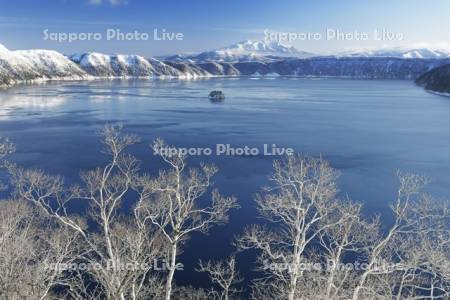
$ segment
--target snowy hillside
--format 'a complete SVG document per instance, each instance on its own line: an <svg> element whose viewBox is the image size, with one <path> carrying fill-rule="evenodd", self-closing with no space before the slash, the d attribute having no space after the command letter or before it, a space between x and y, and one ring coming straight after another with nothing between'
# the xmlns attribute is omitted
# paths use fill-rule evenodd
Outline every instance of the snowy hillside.
<svg viewBox="0 0 450 300"><path fill-rule="evenodd" d="M406 48L393 48L389 49L366 50L345 52L337 56L352 57L388 57L403 58L407 59L412 58L426 59L441 58L450 58L450 50L442 49L420 48L404 49Z"/></svg>
<svg viewBox="0 0 450 300"><path fill-rule="evenodd" d="M272 76L276 75L357 78L400 79L415 79L424 73L446 64L450 64L450 58L439 52L429 52L416 50L405 52L359 52L341 56L293 57L294 54L301 56L306 54L288 46L277 44L270 44L246 41L223 49L204 53L187 59L180 56L175 60L161 60L134 55L111 55L92 52L65 56L55 51L43 50L11 51L0 45L0 86L9 85L16 83L37 80L89 79L96 78L127 77L143 77L148 78L163 77L192 78L216 76Z"/></svg>
<svg viewBox="0 0 450 300"><path fill-rule="evenodd" d="M37 80L42 79L46 80L51 79L60 79L69 78L80 79L85 77L88 75L83 71L74 63L61 54L55 51L44 50L11 51L2 45L0 45L0 84L11 84L15 82Z"/></svg>
<svg viewBox="0 0 450 300"><path fill-rule="evenodd" d="M74 54L67 57L77 64L87 73L93 76L102 77L158 77L167 76L185 78L192 78L212 75L190 63L173 63L165 62L152 58L147 58L137 55L110 55L98 53L84 53L82 54Z"/></svg>
<svg viewBox="0 0 450 300"><path fill-rule="evenodd" d="M2 45L0 45L0 86L10 85L16 83L43 80L86 79L100 77L164 77L166 76L184 78L192 78L204 76L212 76L209 72L193 64L178 62L167 63L151 58L146 58L136 55L110 55L99 53L88 53L76 54L65 56L55 51L46 50L11 51Z"/></svg>
<svg viewBox="0 0 450 300"><path fill-rule="evenodd" d="M120 76L150 77L155 75L155 71L152 65L143 57L135 55L109 55L98 53L86 53L82 54L76 54L68 56L70 60L78 64L86 72L94 76L101 76L105 77Z"/></svg>

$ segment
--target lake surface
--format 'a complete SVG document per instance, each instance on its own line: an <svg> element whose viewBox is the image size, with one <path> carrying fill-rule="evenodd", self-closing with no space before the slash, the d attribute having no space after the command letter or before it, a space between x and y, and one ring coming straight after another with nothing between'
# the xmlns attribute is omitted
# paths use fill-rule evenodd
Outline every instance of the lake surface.
<svg viewBox="0 0 450 300"><path fill-rule="evenodd" d="M264 144L293 148L298 152L322 156L341 172L340 185L343 195L365 203L367 213L380 213L388 217L387 205L395 198L396 181L395 174L397 169L411 171L429 176L432 180L428 190L438 197L450 196L450 98L430 94L408 81L273 78L260 79L254 78L234 79L220 78L196 81L156 80L69 82L29 86L19 86L0 93L0 135L8 137L17 145L17 152L10 158L24 166L40 168L52 173L64 174L69 182L76 181L80 170L86 170L105 163L105 157L99 153L100 145L96 132L107 122L123 122L126 130L141 136L143 142L130 149L141 160L145 170L154 173L163 166L148 146L154 138L161 137L176 147L209 147L214 149L217 144L229 144L233 147L254 147L262 150ZM200 161L213 162L221 169L215 179L216 186L225 194L237 196L242 208L232 214L229 224L213 230L209 236L194 236L183 255L186 271L178 273L178 282L196 284L206 278L192 271L199 258L219 258L233 251L230 243L234 234L239 233L246 225L257 220L252 198L267 181L274 156L222 156L211 155L189 159L190 165L197 165ZM223 90L227 98L224 103L211 103L206 96L214 89ZM249 274L251 266L246 262L241 270Z"/></svg>

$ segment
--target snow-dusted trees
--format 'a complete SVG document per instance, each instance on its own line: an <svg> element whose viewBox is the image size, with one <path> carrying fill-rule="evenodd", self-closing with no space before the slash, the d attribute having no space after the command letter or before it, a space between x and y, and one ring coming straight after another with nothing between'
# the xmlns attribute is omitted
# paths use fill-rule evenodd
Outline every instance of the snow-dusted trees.
<svg viewBox="0 0 450 300"><path fill-rule="evenodd" d="M259 251L258 262L262 277L253 282L253 299L439 299L449 296L448 265L450 261L449 234L449 202L435 200L420 191L426 180L414 174L399 173L400 185L396 202L391 206L395 222L386 230L382 230L379 218L368 221L362 216L361 205L336 198L336 173L324 160L298 156L292 156L274 163L273 185L256 198L257 207L264 218L269 221L268 227L252 226L238 239L237 246L241 249L255 249Z"/></svg>
<svg viewBox="0 0 450 300"><path fill-rule="evenodd" d="M413 174L399 172L398 176L400 183L396 201L391 207L394 217L393 225L385 233L379 232L371 238L373 239L359 252L364 254L366 266L364 270L357 273L356 283L351 299L374 299L378 297L401 299L441 299L450 296L449 264L450 260L450 220L449 201L436 200L421 191L427 182L426 178Z"/></svg>
<svg viewBox="0 0 450 300"><path fill-rule="evenodd" d="M213 225L227 222L229 209L237 207L236 198L223 196L215 189L211 190L211 179L217 170L214 166L202 165L200 169L186 168L186 156L178 155L174 156L160 155L169 166L169 170L162 170L156 178L140 174L139 169L139 161L125 152L127 147L137 142L137 137L122 133L122 126L106 126L101 133L104 146L103 152L110 157L105 166L81 174L81 184L67 188L62 177L49 175L39 170L26 170L12 164L7 164L15 191L14 195L23 206L36 208L35 211L62 229L79 246L70 247L81 253L75 257L70 255L52 264L60 275L58 283L70 298L78 299L95 298L120 299L170 299L173 293L173 278L178 265L177 258L181 251L183 244L193 232L206 233ZM24 211L23 220L28 221L32 229L39 230L38 222ZM81 216L70 212L74 206L87 208L88 216ZM72 260L75 268L69 270L64 268L67 264L65 260ZM6 155L14 149L6 145L0 149ZM124 200L134 204L129 212L124 207ZM156 149L165 145L160 139L152 145ZM11 228L12 236L20 233L18 228ZM37 234L27 230L31 238ZM166 269L156 271L156 267Z"/></svg>
<svg viewBox="0 0 450 300"><path fill-rule="evenodd" d="M49 220L37 212L27 202L12 200L1 200L0 205L0 298L5 300L22 299L47 299L53 297L53 288L66 284L68 279L58 265L73 263L79 257L79 253L75 238L66 228Z"/></svg>
<svg viewBox="0 0 450 300"><path fill-rule="evenodd" d="M6 138L0 137L0 169L3 168L7 167L8 163L5 161L5 157L14 152L15 150L15 145ZM0 190L4 188L5 188L4 183L2 182L0 182Z"/></svg>
<svg viewBox="0 0 450 300"><path fill-rule="evenodd" d="M208 273L212 288L179 287L175 283L174 277L179 266L179 255L192 233L207 233L211 227L227 221L230 210L238 206L235 198L222 196L213 186L212 179L217 170L213 165L203 165L198 169L187 168L185 155L171 151L163 151L168 147L159 139L151 145L168 167L156 176L142 174L139 161L127 153L127 148L137 142L137 137L123 133L121 126L106 126L101 133L105 154L110 158L104 166L82 173L79 185L68 187L60 176L49 175L39 170L27 170L2 160L14 150L14 145L6 139L0 139L0 159L9 172L12 193L8 199L0 201L0 299L7 299L213 299L228 300L247 297L240 288L244 281L234 256L226 260L201 262L197 271ZM398 173L399 187L396 199L391 207L392 218L381 222L381 217L371 218L362 213L362 204L338 197L337 172L324 159L294 155L275 162L270 185L255 198L258 211L265 220L265 225L250 226L236 241L237 250L253 250L257 253L258 277L251 285L251 296L255 299L446 299L450 296L450 222L449 201L435 199L423 192L427 179L410 173Z"/></svg>
<svg viewBox="0 0 450 300"><path fill-rule="evenodd" d="M169 170L160 172L159 176L155 179L144 177L140 180L143 188L140 192L141 198L148 199L139 206L139 210L145 215L149 222L158 228L168 246L168 269L166 280L165 299L170 300L172 293L173 278L177 267L177 257L180 253L182 244L189 238L190 234L197 232L206 233L213 225L227 222L230 209L237 207L236 199L232 197L224 197L215 189L208 194L212 184L211 179L217 171L217 167L203 164L200 169L187 168L185 155L179 152L171 154L166 151L167 147L162 140L156 140L153 144L153 148L169 166ZM202 197L206 197L207 201L200 202Z"/></svg>
<svg viewBox="0 0 450 300"><path fill-rule="evenodd" d="M68 279L57 265L73 263L79 256L79 248L76 243L76 238L65 228L37 211L28 203L20 199L18 200L0 200L0 299L46 299L52 297L54 288L68 283ZM3 159L14 151L16 147L7 139L0 138L0 158L2 168L12 166Z"/></svg>
<svg viewBox="0 0 450 300"><path fill-rule="evenodd" d="M158 258L164 246L159 234L147 221L146 217L140 213L137 207L141 206L144 199L138 198L136 207L131 214L126 214L122 207L125 195L132 192L138 181L138 160L123 151L138 140L135 136L123 134L120 126L106 126L101 133L104 146L104 153L110 157L109 162L103 167L82 173L81 177L83 184L66 189L61 177L48 175L38 170L25 170L15 167L10 168L18 199L26 200L55 221L71 231L73 236L78 238L84 254L77 262L77 266L83 266L72 271L72 280L67 290L70 297L81 299L100 297L111 299L146 299L159 292L159 281L152 272L153 260ZM70 213L70 205L88 205L89 216L85 218Z"/></svg>
<svg viewBox="0 0 450 300"><path fill-rule="evenodd" d="M234 256L233 256L224 261L210 261L206 262L200 261L199 265L198 272L206 272L209 276L213 284L217 286L219 290L213 290L212 293L215 299L221 300L225 300L238 299L241 291L236 286L243 280L237 269L236 260Z"/></svg>
<svg viewBox="0 0 450 300"><path fill-rule="evenodd" d="M337 189L336 182L336 173L327 162L321 159L305 158L298 156L289 156L284 160L274 162L274 172L271 178L273 185L266 189L266 193L257 197L256 202L260 214L275 226L272 230L258 226L250 227L236 243L240 249L255 248L261 252L258 260L261 265L261 270L266 276L255 282L255 298L267 298L288 299L292 300L301 298L299 284L304 272L302 267L310 262L305 254L310 245L323 231L344 221L342 218L333 218L334 211L339 207L339 202L336 198Z"/></svg>
<svg viewBox="0 0 450 300"><path fill-rule="evenodd" d="M6 138L0 137L0 160L4 159L6 156L14 152L15 150L15 145Z"/></svg>

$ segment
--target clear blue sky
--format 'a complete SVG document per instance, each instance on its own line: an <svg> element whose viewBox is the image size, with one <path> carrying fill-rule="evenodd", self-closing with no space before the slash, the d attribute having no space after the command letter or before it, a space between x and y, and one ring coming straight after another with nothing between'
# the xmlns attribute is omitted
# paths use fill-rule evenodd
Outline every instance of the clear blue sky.
<svg viewBox="0 0 450 300"><path fill-rule="evenodd" d="M11 49L45 48L58 50L67 53L83 51L96 51L108 53L133 53L151 56L184 52L194 52L221 47L246 39L264 40L264 28L276 32L309 33L322 33L323 37L318 41L298 41L291 43L300 49L317 52L330 52L359 47L368 48L387 46L406 46L424 43L443 46L450 44L450 0L385 0L369 1L357 0L345 1L329 0L325 1L279 0L162 0L155 1L117 0L0 0L0 43ZM82 41L61 43L44 39L43 32L46 28L51 32L67 33L72 32L99 32L103 34L102 41ZM105 41L105 32L108 28L121 30L123 32L137 31L151 33L149 41ZM324 40L327 28L337 29L343 32L366 32L372 34L368 41L348 41ZM403 35L403 40L387 41L374 41L372 35L375 28L383 28ZM153 31L156 27L160 31L181 32L184 36L182 41L153 41Z"/></svg>

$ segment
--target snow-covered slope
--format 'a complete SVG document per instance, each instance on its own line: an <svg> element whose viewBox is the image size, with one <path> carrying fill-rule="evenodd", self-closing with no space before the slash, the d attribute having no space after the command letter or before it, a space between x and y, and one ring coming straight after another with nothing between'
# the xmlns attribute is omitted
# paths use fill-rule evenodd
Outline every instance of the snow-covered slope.
<svg viewBox="0 0 450 300"><path fill-rule="evenodd" d="M255 41L247 40L232 45L230 46L211 51L206 51L196 55L189 55L185 56L181 55L175 55L167 58L167 60L176 61L185 61L198 63L215 61L216 62L246 62L250 61L269 62L283 58L289 57L302 58L312 57L314 54L305 51L301 51L292 46L283 44L276 42L272 42L268 43L263 41Z"/></svg>
<svg viewBox="0 0 450 300"><path fill-rule="evenodd" d="M20 82L25 82L39 80L86 79L100 77L162 77L166 76L184 78L193 78L203 76L211 76L212 74L197 65L183 62L167 63L161 61L153 58L146 58L136 55L110 55L99 53L88 53L76 54L65 56L55 51L46 50L11 51L2 45L0 45L0 86L5 86Z"/></svg>
<svg viewBox="0 0 450 300"><path fill-rule="evenodd" d="M442 58L450 58L450 50L444 49L420 48L391 48L389 49L363 50L359 51L351 51L342 53L337 56L346 57L388 57L403 58L407 59L412 58L421 58L425 59Z"/></svg>
<svg viewBox="0 0 450 300"><path fill-rule="evenodd" d="M2 45L0 45L0 84L6 85L21 81L30 81L34 80L63 79L67 78L80 79L86 77L87 75L84 71L79 68L75 63L68 59L63 55L55 51L44 50L11 51Z"/></svg>
<svg viewBox="0 0 450 300"><path fill-rule="evenodd" d="M85 71L91 75L96 76L108 77L117 76L149 77L154 76L156 72L151 63L143 57L136 55L109 55L98 53L86 53L82 54L77 54L68 56L72 61L76 63Z"/></svg>
<svg viewBox="0 0 450 300"><path fill-rule="evenodd" d="M246 41L215 52L220 59L214 60L207 59L205 54L205 59L173 60L160 60L134 55L110 55L91 52L66 56L54 51L45 50L11 51L0 45L0 86L19 82L37 80L70 79L82 79L112 77L144 77L148 78L161 77L191 78L215 76L272 76L277 75L331 77L395 79L414 79L434 68L450 63L450 58L437 52L429 53L422 51L419 56L416 52L404 52L400 54L391 52L358 54L344 56L330 56L299 58L290 55L299 52L295 49L281 45L268 45L263 43ZM279 56L261 55L270 53L280 55L281 52L287 55L283 57ZM239 60L250 56L256 59ZM227 63L227 59L234 60Z"/></svg>
<svg viewBox="0 0 450 300"><path fill-rule="evenodd" d="M137 55L110 55L98 53L85 53L81 54L76 54L68 56L71 60L81 67L85 72L93 76L102 77L159 77L166 76L186 78L193 78L203 76L211 76L211 74L192 64L179 62L175 63L165 62L152 58L147 58Z"/></svg>

